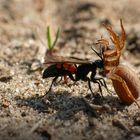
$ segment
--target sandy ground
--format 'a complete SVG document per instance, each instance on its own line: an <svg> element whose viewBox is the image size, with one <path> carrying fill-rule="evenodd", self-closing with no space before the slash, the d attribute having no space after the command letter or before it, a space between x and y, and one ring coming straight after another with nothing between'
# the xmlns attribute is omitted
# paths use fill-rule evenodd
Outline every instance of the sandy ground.
<svg viewBox="0 0 140 140"><path fill-rule="evenodd" d="M102 36L109 37L102 24L111 24L113 28L116 32L121 33L119 19L122 17L127 36L125 47L122 56L121 61L135 70L139 78L140 76L140 7L139 9L140 1L138 0L119 0L115 1L111 0L103 1L105 0L77 0L73 1L63 0L0 0L0 140L22 140L26 139L35 140L93 140L140 140L140 111L136 105L124 106L114 91L110 80L105 79L110 90L114 92L111 96L103 87L103 92L104 98L102 98L96 84L91 84L96 94L95 98L91 95L86 82L79 81L75 83L69 79L68 85L61 82L54 86L52 92L43 98L39 98L45 94L51 84L52 78L42 79L42 68L40 67L40 63L46 52L47 46L45 35L46 28L49 24L51 28L53 38L59 26L61 33L56 49L56 54L63 56L73 56L85 59L86 58L95 60L98 59L89 46ZM93 46L97 49L99 47Z"/></svg>

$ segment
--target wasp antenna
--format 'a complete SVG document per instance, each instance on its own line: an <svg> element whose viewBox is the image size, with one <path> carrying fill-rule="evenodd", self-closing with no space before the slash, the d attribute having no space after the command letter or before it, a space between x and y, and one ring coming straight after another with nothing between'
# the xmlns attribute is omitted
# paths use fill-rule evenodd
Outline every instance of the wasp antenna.
<svg viewBox="0 0 140 140"><path fill-rule="evenodd" d="M92 46L91 48L97 55L98 56L101 58L102 61L103 59L100 53L98 53Z"/></svg>

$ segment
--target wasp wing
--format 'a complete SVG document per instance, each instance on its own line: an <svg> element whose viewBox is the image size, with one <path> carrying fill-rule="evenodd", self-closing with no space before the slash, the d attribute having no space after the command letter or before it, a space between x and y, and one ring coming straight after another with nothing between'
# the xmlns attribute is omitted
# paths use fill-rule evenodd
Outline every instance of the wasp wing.
<svg viewBox="0 0 140 140"><path fill-rule="evenodd" d="M84 59L86 60L74 57L69 57L57 56L53 56L47 55L45 58L43 65L44 64L51 64L64 63L79 64L93 63L91 62L93 61L88 60Z"/></svg>

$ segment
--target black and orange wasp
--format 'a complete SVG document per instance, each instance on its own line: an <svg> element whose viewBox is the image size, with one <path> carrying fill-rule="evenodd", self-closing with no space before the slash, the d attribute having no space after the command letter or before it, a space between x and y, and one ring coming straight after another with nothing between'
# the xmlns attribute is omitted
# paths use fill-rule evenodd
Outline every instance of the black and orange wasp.
<svg viewBox="0 0 140 140"><path fill-rule="evenodd" d="M43 74L43 78L55 77L53 79L49 89L47 93L46 94L50 91L53 85L57 80L60 77L67 76L73 81L77 81L81 80L89 83L88 84L88 85L91 92L93 95L93 92L91 86L91 82L96 83L98 84L99 88L99 89L102 95L102 90L101 86L104 86L108 91L105 81L102 77L94 77L96 76L96 72L97 68L101 69L104 67L103 64L103 59L101 54L96 51L92 48L92 50L101 58L99 59L94 61L81 59L74 57L70 57L54 56L46 55L45 58L44 64L51 64L44 70ZM91 74L88 78L88 75L91 71Z"/></svg>

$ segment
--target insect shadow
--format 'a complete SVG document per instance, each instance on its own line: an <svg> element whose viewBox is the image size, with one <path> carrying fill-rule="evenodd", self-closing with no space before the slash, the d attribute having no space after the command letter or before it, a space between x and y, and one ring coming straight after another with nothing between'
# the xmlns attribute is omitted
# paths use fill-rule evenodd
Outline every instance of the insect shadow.
<svg viewBox="0 0 140 140"><path fill-rule="evenodd" d="M93 103L92 105L91 101L91 97L71 96L71 94L65 91L65 92L61 93L63 92L52 93L48 94L46 98L39 97L37 96L25 99L22 98L22 99L18 97L16 98L18 106L28 106L36 110L40 113L46 113L54 115L56 119L67 120L72 119L75 115L77 113L81 111L86 115L91 117L95 117L98 118L101 114L106 113L111 113L112 115L116 112L109 110L113 107L116 107L118 111L119 110L123 110L124 106L123 106L119 104L119 100L117 100L117 97L110 97L110 100L107 95L104 99L100 99L98 96L94 98ZM106 105L109 101L111 103L113 99L116 102L113 104L110 104L109 107L106 107Z"/></svg>
<svg viewBox="0 0 140 140"><path fill-rule="evenodd" d="M39 97L37 96L29 98L24 99L19 97L16 97L17 102L18 106L28 106L36 110L40 113L43 113L54 114L57 119L67 120L68 119L72 118L77 112L82 111L86 114L90 115L94 117L98 117L97 116L96 110L91 109L89 103L85 101L83 97L71 96L70 93L66 92L61 93L59 92L55 93L52 93L48 94L46 98ZM52 113L55 111L57 113Z"/></svg>

